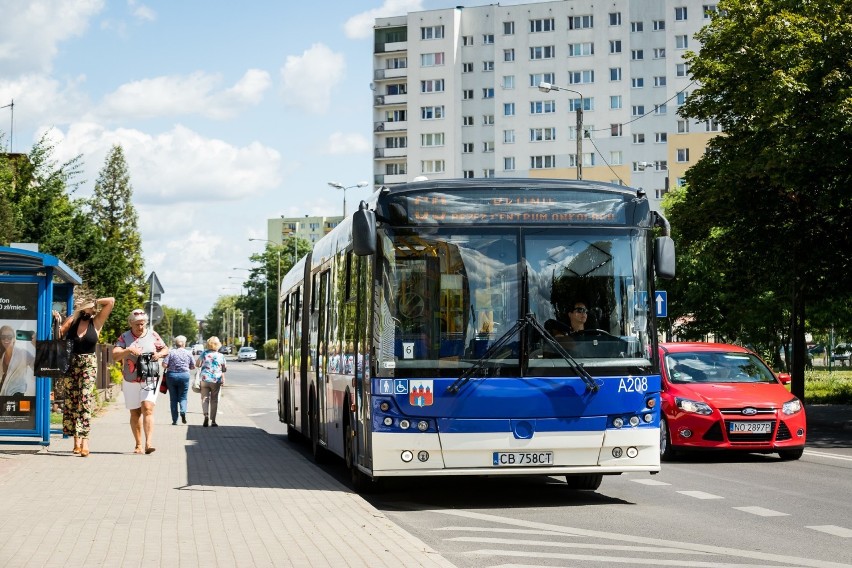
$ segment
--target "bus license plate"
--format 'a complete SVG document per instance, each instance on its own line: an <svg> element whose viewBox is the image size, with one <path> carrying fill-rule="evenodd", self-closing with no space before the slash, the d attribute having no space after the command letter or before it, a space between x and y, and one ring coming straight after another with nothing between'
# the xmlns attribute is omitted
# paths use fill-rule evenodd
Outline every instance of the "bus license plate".
<svg viewBox="0 0 852 568"><path fill-rule="evenodd" d="M756 422L732 421L729 424L729 433L756 434L767 434L771 433L771 422Z"/></svg>
<svg viewBox="0 0 852 568"><path fill-rule="evenodd" d="M536 452L493 452L493 465L498 467L513 466L546 466L553 465L553 451L540 451Z"/></svg>

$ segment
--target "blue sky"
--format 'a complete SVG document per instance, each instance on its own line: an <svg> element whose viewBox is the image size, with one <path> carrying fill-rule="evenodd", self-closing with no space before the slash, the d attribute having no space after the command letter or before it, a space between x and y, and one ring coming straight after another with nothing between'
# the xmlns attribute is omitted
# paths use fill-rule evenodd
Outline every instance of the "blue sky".
<svg viewBox="0 0 852 568"><path fill-rule="evenodd" d="M155 270L165 290L163 303L205 316L218 296L239 293L239 281L227 277L247 274L232 268L249 266L248 256L263 249L263 242L249 242L248 238L265 238L268 217L341 214L343 196L326 183L333 180L349 185L372 180L371 124L372 27L374 18L460 5L471 6L494 3L486 1L385 0L381 1L320 0L316 2L195 0L0 0L0 107L14 101L14 130L10 108L0 109L0 129L6 149L26 153L45 131L56 145L58 162L82 154L85 172L78 195L89 196L108 151L115 143L124 147L134 191L147 274ZM367 188L347 190L349 207L370 192Z"/></svg>

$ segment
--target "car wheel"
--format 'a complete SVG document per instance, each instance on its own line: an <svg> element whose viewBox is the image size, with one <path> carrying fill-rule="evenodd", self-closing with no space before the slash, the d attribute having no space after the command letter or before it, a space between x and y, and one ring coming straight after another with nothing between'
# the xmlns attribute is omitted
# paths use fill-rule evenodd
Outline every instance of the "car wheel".
<svg viewBox="0 0 852 568"><path fill-rule="evenodd" d="M661 415L660 422L660 457L662 461L669 461L675 458L676 453L672 446L670 432L668 427L668 423L665 417Z"/></svg>
<svg viewBox="0 0 852 568"><path fill-rule="evenodd" d="M798 460L802 457L804 449L799 449L795 450L782 450L778 452L781 460L788 461Z"/></svg>

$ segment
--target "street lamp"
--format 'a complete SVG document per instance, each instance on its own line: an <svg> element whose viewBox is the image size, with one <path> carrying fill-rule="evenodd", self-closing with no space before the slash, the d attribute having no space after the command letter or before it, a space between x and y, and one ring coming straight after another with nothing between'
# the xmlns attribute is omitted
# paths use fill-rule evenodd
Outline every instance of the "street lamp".
<svg viewBox="0 0 852 568"><path fill-rule="evenodd" d="M580 92L569 88L559 87L546 82L541 82L538 86L539 91L546 93L553 91L566 91L574 93L580 96L580 103L576 109L576 128L577 132L576 137L577 169L577 179L582 181L582 163L583 159L582 155L583 123L583 115L584 97Z"/></svg>
<svg viewBox="0 0 852 568"><path fill-rule="evenodd" d="M349 186L345 186L338 182L328 182L328 185L337 189L343 190L343 217L346 217L346 189L366 187L370 184L365 181L361 181L354 185Z"/></svg>

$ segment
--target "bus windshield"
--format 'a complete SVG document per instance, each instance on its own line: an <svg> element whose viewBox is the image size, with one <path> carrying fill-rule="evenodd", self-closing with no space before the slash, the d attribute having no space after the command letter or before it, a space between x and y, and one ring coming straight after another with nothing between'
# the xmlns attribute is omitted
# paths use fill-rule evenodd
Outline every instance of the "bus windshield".
<svg viewBox="0 0 852 568"><path fill-rule="evenodd" d="M479 363L492 375L521 376L573 376L572 364L553 347L554 340L594 375L645 371L649 368L648 267L648 232L595 228L576 229L528 228L471 229L433 228L384 229L379 235L381 255L376 326L378 373L390 377L398 371L409 377L452 377ZM570 325L569 312L579 301L588 309L584 329L563 333ZM528 312L542 325L550 337L546 338L534 327L515 325ZM497 342L501 348L488 351Z"/></svg>

